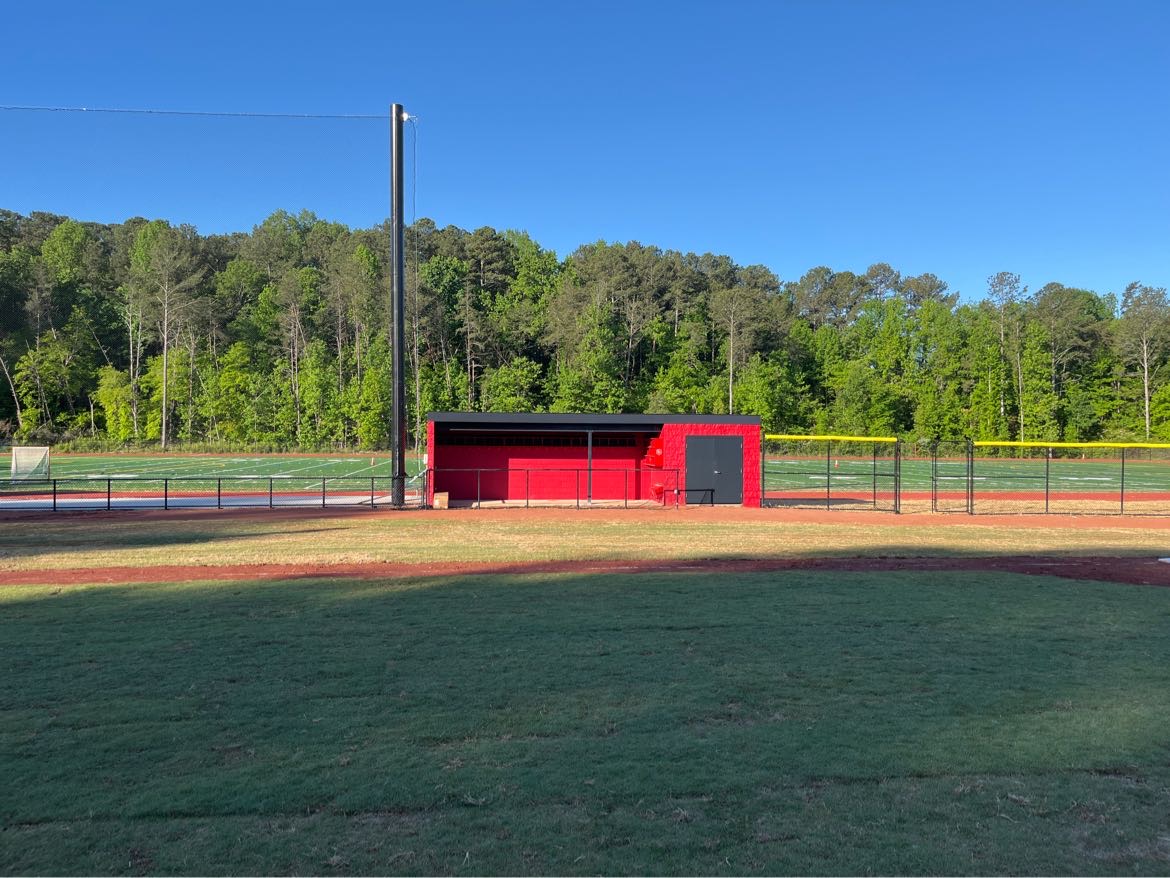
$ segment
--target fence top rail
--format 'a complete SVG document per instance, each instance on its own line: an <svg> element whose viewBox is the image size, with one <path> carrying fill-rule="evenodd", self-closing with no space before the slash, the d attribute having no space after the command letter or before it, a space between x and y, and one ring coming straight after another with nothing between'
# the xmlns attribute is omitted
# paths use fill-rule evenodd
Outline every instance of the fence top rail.
<svg viewBox="0 0 1170 878"><path fill-rule="evenodd" d="M787 434L765 434L765 440L806 441L834 441L857 442L894 443L899 441L897 437L857 436L831 434L811 435Z"/></svg>
<svg viewBox="0 0 1170 878"><path fill-rule="evenodd" d="M431 468L427 472L438 473L469 472L550 472L583 473L588 472L599 473L636 473L649 474L665 472L678 473L678 468L649 467L638 469L627 467L595 467L463 467L451 468L445 467Z"/></svg>
<svg viewBox="0 0 1170 878"><path fill-rule="evenodd" d="M114 474L112 475L92 475L58 476L28 480L9 480L15 483L33 481L46 482L81 482L85 481L102 482L122 482L145 481L151 482L168 481L197 481L201 482L218 481L256 481L260 480L313 482L328 481L391 481L394 476L332 475L306 475L302 476L281 474L267 475L219 475L215 474L178 476L137 474ZM416 477L407 477L409 481Z"/></svg>
<svg viewBox="0 0 1170 878"><path fill-rule="evenodd" d="M1085 442L1081 443L1067 442L1043 441L980 440L973 442L973 447L1004 447L1027 448L1133 448L1156 449L1170 449L1170 443L1116 442Z"/></svg>

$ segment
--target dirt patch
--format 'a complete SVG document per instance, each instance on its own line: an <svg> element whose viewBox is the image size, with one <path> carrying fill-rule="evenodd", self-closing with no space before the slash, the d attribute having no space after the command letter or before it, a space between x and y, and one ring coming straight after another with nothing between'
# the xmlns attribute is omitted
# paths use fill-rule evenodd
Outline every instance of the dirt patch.
<svg viewBox="0 0 1170 878"><path fill-rule="evenodd" d="M572 561L505 563L474 563L452 562L417 564L387 563L345 564L255 564L212 566L166 566L0 572L0 586L37 585L123 584L153 582L343 579L365 580L444 577L481 574L513 575L532 574L658 573L701 574L740 572L778 572L798 570L820 570L849 572L934 571L1002 572L1163 587L1170 587L1170 565L1154 559L1109 556L1061 557L1014 556L927 558L878 556L865 558Z"/></svg>

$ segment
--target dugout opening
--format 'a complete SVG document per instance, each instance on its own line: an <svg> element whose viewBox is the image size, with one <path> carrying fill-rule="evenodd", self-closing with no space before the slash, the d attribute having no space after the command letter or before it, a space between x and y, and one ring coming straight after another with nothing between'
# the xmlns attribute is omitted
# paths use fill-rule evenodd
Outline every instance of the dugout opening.
<svg viewBox="0 0 1170 878"><path fill-rule="evenodd" d="M666 503L670 505L703 502L760 506L759 462L760 419L746 416L452 413L428 413L428 504L435 492L447 494L451 504L490 503L529 505L533 503L608 504ZM693 452L695 437L723 437L734 442L719 445L725 452L711 470L695 463ZM728 447L736 448L736 459L729 462L725 453ZM688 442L693 451L690 462L687 455Z"/></svg>

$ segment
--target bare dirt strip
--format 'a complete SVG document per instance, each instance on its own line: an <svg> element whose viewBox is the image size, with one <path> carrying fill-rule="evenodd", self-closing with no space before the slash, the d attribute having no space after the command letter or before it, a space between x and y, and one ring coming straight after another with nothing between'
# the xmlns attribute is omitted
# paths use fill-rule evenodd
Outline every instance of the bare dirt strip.
<svg viewBox="0 0 1170 878"><path fill-rule="evenodd" d="M1156 559L1102 556L1052 558L1033 556L923 558L882 556L865 558L791 559L644 560L483 563L450 562L417 564L385 563L347 564L269 564L126 567L1 572L0 586L47 585L118 584L201 581L339 579L364 580L416 578L444 578L467 575L682 573L686 574L743 572L748 573L805 570L856 572L919 572L942 571L1002 572L1163 587L1170 587L1170 565Z"/></svg>

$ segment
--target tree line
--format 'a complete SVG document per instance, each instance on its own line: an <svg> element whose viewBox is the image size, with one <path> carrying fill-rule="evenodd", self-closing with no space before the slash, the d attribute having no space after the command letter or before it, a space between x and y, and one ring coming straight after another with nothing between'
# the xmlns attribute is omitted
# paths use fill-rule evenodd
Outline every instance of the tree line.
<svg viewBox="0 0 1170 878"><path fill-rule="evenodd" d="M456 228L421 219L406 229L406 351L410 431L424 438L426 411L735 413L760 415L767 431L897 435L915 441L961 438L1051 441L1170 440L1170 306L1165 289L1134 281L1123 290L1098 292L1051 282L1031 292L1008 270L991 276L982 300L964 303L934 274L906 276L884 262L860 272L813 267L796 280L782 280L763 265L741 266L725 255L684 253L632 242L586 244L562 260L522 232ZM277 211L248 233L200 236L194 228L137 218L116 225L81 222L54 214L0 211L0 441L103 447L197 445L283 449L384 448L389 441L391 388L388 277L389 225L355 230L314 216Z"/></svg>

